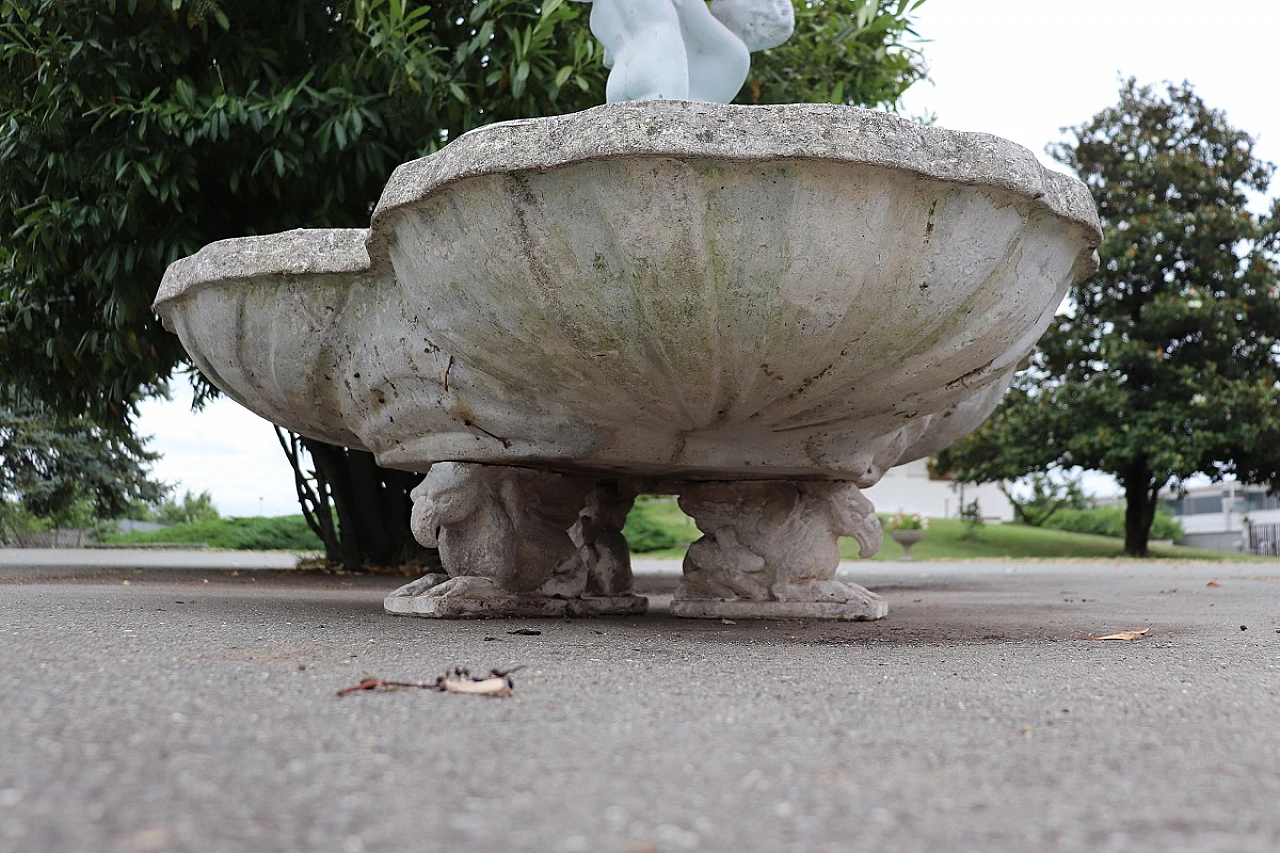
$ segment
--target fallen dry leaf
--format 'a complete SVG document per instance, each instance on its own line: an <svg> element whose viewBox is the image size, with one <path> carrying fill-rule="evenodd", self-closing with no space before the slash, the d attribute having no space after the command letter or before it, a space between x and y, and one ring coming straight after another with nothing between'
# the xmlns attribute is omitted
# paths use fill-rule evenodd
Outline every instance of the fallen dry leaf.
<svg viewBox="0 0 1280 853"><path fill-rule="evenodd" d="M1134 630L1126 631L1100 636L1080 638L1084 640L1113 641L1131 641L1145 635L1149 632L1150 628L1146 628L1139 630Z"/></svg>
<svg viewBox="0 0 1280 853"><path fill-rule="evenodd" d="M512 685L506 676L493 676L477 680L465 679L445 679L442 683L442 688L445 692L481 695L496 697L507 697L512 695Z"/></svg>
<svg viewBox="0 0 1280 853"><path fill-rule="evenodd" d="M1221 586L1220 582L1214 581L1209 581L1205 586L1212 588L1217 588Z"/></svg>

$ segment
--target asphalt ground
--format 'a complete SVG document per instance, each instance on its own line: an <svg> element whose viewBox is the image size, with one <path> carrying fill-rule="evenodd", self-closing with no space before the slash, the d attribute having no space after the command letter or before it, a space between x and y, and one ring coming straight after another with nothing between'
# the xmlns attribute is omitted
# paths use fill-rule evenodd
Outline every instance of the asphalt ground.
<svg viewBox="0 0 1280 853"><path fill-rule="evenodd" d="M183 565L181 556L114 556L77 571L72 561L0 555L0 851L951 851L1280 851L1280 565L1098 562L873 564L850 575L889 598L890 616L877 623L679 621L663 613L676 580L671 563L639 563L639 587L655 604L646 617L584 620L436 621L384 615L380 599L404 579L301 573L239 555L237 566ZM510 699L412 689L336 694L370 674L389 680L428 681L456 665L481 673L518 667ZM1148 632L1131 642L1081 639L1142 628Z"/></svg>

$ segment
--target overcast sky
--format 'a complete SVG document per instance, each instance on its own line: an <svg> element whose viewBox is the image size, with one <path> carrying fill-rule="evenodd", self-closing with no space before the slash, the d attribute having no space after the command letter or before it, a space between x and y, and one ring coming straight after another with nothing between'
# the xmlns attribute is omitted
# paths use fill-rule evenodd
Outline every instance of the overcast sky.
<svg viewBox="0 0 1280 853"><path fill-rule="evenodd" d="M1044 145L1060 138L1060 127L1080 124L1116 100L1121 79L1132 75L1142 82L1189 81L1210 105L1225 110L1231 123L1255 136L1260 157L1280 162L1280 2L1249 0L1218 6L1184 0L1081 0L1051 4L1042 0L926 0L917 18L931 80L914 86L905 100L907 115L935 114L939 125L953 129L993 133L1028 147L1050 165ZM152 401L143 406L138 432L154 437L149 447L165 455L154 474L182 490L209 491L223 515L292 514L298 511L291 472L269 424L225 398L192 415L189 392L178 379L173 402Z"/></svg>

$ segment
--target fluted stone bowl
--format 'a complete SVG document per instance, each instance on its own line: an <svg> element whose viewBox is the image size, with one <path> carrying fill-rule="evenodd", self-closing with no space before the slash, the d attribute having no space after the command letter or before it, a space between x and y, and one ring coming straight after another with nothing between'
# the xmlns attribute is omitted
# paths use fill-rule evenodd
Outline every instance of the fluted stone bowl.
<svg viewBox="0 0 1280 853"><path fill-rule="evenodd" d="M396 169L366 230L307 230L214 243L168 268L155 307L205 374L228 395L270 420L317 439L373 451L383 465L415 470L449 459L674 479L809 478L874 483L886 468L949 445L984 420L1073 283L1094 271L1100 234L1094 204L1080 181L1044 169L1029 151L999 138L926 127L880 112L824 105L748 107L657 101L613 104L566 116L493 125L464 135L438 153Z"/></svg>

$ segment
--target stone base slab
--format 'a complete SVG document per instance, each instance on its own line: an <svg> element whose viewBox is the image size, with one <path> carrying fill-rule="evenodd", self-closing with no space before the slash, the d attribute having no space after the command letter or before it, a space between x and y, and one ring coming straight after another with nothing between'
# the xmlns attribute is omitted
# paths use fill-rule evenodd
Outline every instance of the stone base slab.
<svg viewBox="0 0 1280 853"><path fill-rule="evenodd" d="M643 615L648 609L648 599L642 596L563 598L528 595L503 598L477 599L430 597L408 598L389 596L384 601L384 610L394 615L449 619L526 617L583 617L629 615Z"/></svg>
<svg viewBox="0 0 1280 853"><path fill-rule="evenodd" d="M623 615L641 615L648 610L648 598L636 595L564 597L535 594L514 594L501 592L485 579L473 578L448 579L446 575L429 575L396 590L384 599L384 609L390 614L448 619L524 617L581 617Z"/></svg>
<svg viewBox="0 0 1280 853"><path fill-rule="evenodd" d="M878 595L869 592L867 600L846 602L796 601L764 601L737 599L674 599L671 605L671 615L684 618L715 619L808 619L844 621L871 621L884 618L888 611L887 603Z"/></svg>

